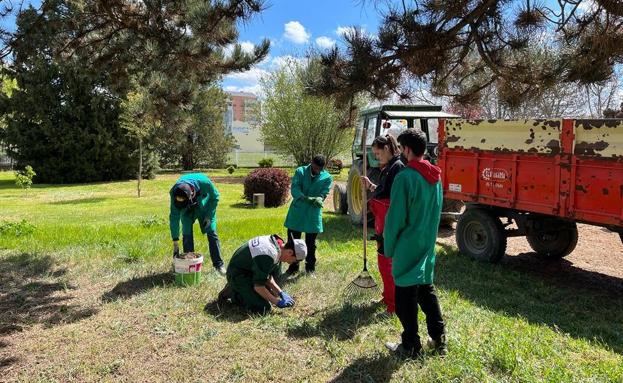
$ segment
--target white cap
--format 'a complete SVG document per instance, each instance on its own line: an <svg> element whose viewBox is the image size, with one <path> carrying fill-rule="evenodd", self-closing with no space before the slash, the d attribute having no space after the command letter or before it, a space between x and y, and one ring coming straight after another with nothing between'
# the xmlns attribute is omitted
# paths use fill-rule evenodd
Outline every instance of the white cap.
<svg viewBox="0 0 623 383"><path fill-rule="evenodd" d="M299 239L295 239L293 240L294 246L294 251L297 261L301 261L305 259L307 255L307 246L304 240Z"/></svg>

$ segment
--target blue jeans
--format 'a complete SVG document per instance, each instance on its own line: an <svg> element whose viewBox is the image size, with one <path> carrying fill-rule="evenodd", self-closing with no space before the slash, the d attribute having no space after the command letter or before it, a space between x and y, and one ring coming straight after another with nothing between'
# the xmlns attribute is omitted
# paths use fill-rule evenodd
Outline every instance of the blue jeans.
<svg viewBox="0 0 623 383"><path fill-rule="evenodd" d="M209 250L211 260L214 267L217 268L221 267L224 263L221 257L220 241L218 235L215 230L213 233L208 231L207 236L208 240ZM189 234L183 234L183 252L194 252L194 240L192 232Z"/></svg>

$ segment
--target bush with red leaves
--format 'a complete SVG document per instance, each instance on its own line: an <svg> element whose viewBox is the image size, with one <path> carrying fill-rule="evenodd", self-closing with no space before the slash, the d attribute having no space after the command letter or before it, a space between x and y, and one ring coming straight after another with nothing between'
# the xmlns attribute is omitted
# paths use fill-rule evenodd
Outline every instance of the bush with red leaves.
<svg viewBox="0 0 623 383"><path fill-rule="evenodd" d="M288 199L290 183L290 178L287 172L278 168L258 168L253 171L245 178L244 185L244 193L246 201L253 202L253 193L263 193L265 196L265 207L275 207L280 206L286 203Z"/></svg>

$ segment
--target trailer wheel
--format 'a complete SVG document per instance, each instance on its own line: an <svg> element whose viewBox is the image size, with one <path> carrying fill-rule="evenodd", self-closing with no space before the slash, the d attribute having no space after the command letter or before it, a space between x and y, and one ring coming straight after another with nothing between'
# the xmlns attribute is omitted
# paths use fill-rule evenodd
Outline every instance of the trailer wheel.
<svg viewBox="0 0 623 383"><path fill-rule="evenodd" d="M347 192L345 186L341 184L336 184L333 189L333 198L334 212L341 214L348 214L348 209Z"/></svg>
<svg viewBox="0 0 623 383"><path fill-rule="evenodd" d="M577 227L575 223L570 224L566 222L554 221L540 227L544 229L534 231L526 236L528 242L533 250L541 256L551 259L558 259L569 255L576 247L578 239L578 234Z"/></svg>
<svg viewBox="0 0 623 383"><path fill-rule="evenodd" d="M498 262L505 254L507 242L507 238L501 222L498 217L493 215L484 209L474 208L468 208L461 216L458 222L456 232L456 239L460 252L480 261Z"/></svg>

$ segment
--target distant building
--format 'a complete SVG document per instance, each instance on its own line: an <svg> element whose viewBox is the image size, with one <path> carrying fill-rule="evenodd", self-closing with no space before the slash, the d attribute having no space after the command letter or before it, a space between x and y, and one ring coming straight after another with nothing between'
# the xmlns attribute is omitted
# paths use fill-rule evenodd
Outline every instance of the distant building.
<svg viewBox="0 0 623 383"><path fill-rule="evenodd" d="M258 124L259 120L258 115L259 113L260 103L256 96L252 93L242 92L227 92L228 96L227 108L225 112L225 124L227 131L232 134L236 141L236 149L242 152L263 152L265 148L261 138L260 130Z"/></svg>

